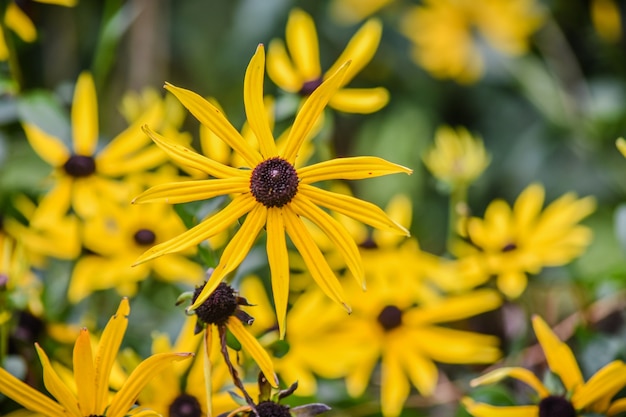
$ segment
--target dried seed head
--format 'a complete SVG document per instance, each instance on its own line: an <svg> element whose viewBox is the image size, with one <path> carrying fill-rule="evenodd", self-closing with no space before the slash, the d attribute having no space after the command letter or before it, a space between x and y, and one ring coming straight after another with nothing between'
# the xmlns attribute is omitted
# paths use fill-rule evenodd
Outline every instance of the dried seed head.
<svg viewBox="0 0 626 417"><path fill-rule="evenodd" d="M238 307L237 298L234 289L227 284L222 282L218 286L212 294L195 310L198 318L201 322L207 324L224 325L230 317L234 315ZM204 287L206 283L195 289L192 300L192 304L194 303Z"/></svg>

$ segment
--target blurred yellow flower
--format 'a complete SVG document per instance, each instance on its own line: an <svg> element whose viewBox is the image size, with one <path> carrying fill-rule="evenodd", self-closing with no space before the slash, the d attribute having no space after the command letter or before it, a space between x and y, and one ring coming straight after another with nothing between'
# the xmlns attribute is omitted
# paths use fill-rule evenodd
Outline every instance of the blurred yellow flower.
<svg viewBox="0 0 626 417"><path fill-rule="evenodd" d="M622 37L622 27L620 11L617 3L613 0L592 0L590 6L590 13L592 22L595 30L599 37L606 42L613 43L619 42Z"/></svg>
<svg viewBox="0 0 626 417"><path fill-rule="evenodd" d="M446 126L442 126L437 129L435 136L435 144L423 157L425 165L434 176L451 190L461 187L467 187L478 178L490 163L490 158L481 139L471 135L463 126L456 129Z"/></svg>
<svg viewBox="0 0 626 417"><path fill-rule="evenodd" d="M495 406L475 401L468 397L463 399L464 406L471 415L477 417L549 416L574 416L587 414L613 416L626 411L626 399L612 400L615 395L626 386L626 364L620 360L616 360L604 366L585 382L572 350L556 336L542 318L534 315L532 322L536 336L544 352L549 369L560 378L564 389L560 392L552 392L529 370L517 367L499 368L471 381L472 386L496 383L508 377L516 379L523 382L535 390L540 399L537 405Z"/></svg>
<svg viewBox="0 0 626 417"><path fill-rule="evenodd" d="M249 169L238 169L217 162L176 144L147 128L146 133L176 161L203 171L216 179L169 183L153 187L136 198L133 202L168 202L174 204L207 199L222 195L234 195L231 203L221 211L179 236L150 249L137 260L137 264L194 246L226 229L246 213L244 222L224 250L219 263L202 293L190 308L194 310L209 296L227 274L235 270L242 263L263 227L267 232L267 250L272 279L272 288L279 326L283 334L289 288L289 267L285 232L303 257L313 277L328 296L348 309L340 284L304 224L301 217L311 220L330 238L345 258L355 277L361 281L363 276L358 248L346 230L319 206L345 214L371 226L407 234L406 230L391 220L375 205L347 196L325 191L311 184L324 180L369 178L396 173L412 173L410 169L373 157L340 158L300 168L294 168L296 156L331 96L336 92L348 67L344 65L313 92L305 102L297 115L284 148L279 151L272 135L263 101L263 89L265 58L261 44L249 64L244 81L244 102L248 122L257 139L260 151L249 145L216 107L193 92L167 84L166 88L176 96L197 118L244 158Z"/></svg>
<svg viewBox="0 0 626 417"><path fill-rule="evenodd" d="M386 105L389 99L389 92L384 88L344 88L373 57L379 44L382 32L382 24L376 19L369 19L353 37L343 52L335 62L326 72L322 73L319 54L318 38L314 22L310 15L299 9L294 9L290 13L286 29L286 44L281 40L275 39L270 42L267 57L267 72L272 81L285 91L308 96L326 80L338 71L347 61L351 63L337 89L328 101L328 105L337 110L350 113L371 113L377 111Z"/></svg>
<svg viewBox="0 0 626 417"><path fill-rule="evenodd" d="M485 212L484 219L470 217L465 224L465 230L460 231L463 241L457 241L454 245L453 252L460 258L459 262L467 268L473 268L481 278L476 278L475 283L485 282L494 274L497 278L496 285L508 298L517 298L527 286L527 274L538 274L544 267L565 265L581 254L591 242L592 234L590 228L577 224L593 212L596 204L594 198L590 196L578 199L574 193L566 193L542 210L545 191L540 184L532 184L521 193L512 208L504 200L496 200L490 203Z"/></svg>
<svg viewBox="0 0 626 417"><path fill-rule="evenodd" d="M353 24L359 22L368 17L374 14L384 7L393 2L395 0L332 0L330 4L330 12L332 17L339 22L345 24Z"/></svg>
<svg viewBox="0 0 626 417"><path fill-rule="evenodd" d="M461 83L473 83L483 76L485 63L481 49L484 42L492 48L505 55L518 56L527 52L529 48L529 37L543 24L543 12L535 0L425 0L421 6L415 6L406 13L401 23L401 30L406 37L413 42L412 56L416 62L437 78L453 79Z"/></svg>
<svg viewBox="0 0 626 417"><path fill-rule="evenodd" d="M33 23L28 16L20 7L17 1L9 1L6 7L3 21L3 25L13 31L25 42L31 43L35 41L37 37L37 32ZM6 61L9 57L9 49L5 37L5 31L0 29L0 61ZM59 5L69 7L74 7L79 0L32 0L36 2Z"/></svg>
<svg viewBox="0 0 626 417"><path fill-rule="evenodd" d="M98 149L98 116L96 90L91 75L85 72L80 75L76 84L72 106L72 149L68 148L62 139L52 136L33 124L25 123L23 125L28 141L39 156L54 168L54 186L39 203L39 209L46 213L66 214L70 207L82 218L96 214L102 199L106 199L121 202L130 200L129 189L125 183L116 179L132 172L139 172L156 166L166 160L166 155L158 149L151 146L149 140L141 133L140 126L157 121L162 117L163 111L160 103L156 103L139 119L101 149Z"/></svg>
<svg viewBox="0 0 626 417"><path fill-rule="evenodd" d="M73 360L76 393L63 383L61 378L54 369L46 353L36 344L36 349L43 367L43 377L45 387L57 401L53 400L16 378L4 369L0 367L0 392L12 399L29 410L49 417L70 416L74 417L97 416L123 417L127 415L156 415L158 414L134 407L138 394L153 376L174 362L190 358L193 353L170 353L156 354L143 361L131 374L120 390L110 398L109 391L109 376L127 326L130 307L127 299L123 299L116 313L109 321L103 333L95 356L93 356L89 332L86 328L82 329L74 347Z"/></svg>

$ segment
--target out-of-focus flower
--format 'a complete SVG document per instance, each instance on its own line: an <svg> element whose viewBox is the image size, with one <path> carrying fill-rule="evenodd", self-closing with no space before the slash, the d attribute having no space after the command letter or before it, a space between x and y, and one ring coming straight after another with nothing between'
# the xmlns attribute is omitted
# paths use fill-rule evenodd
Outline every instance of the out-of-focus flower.
<svg viewBox="0 0 626 417"><path fill-rule="evenodd" d="M606 42L611 43L617 43L622 37L622 26L620 13L618 5L614 0L592 0L590 6L590 13L592 22L595 30L599 37Z"/></svg>
<svg viewBox="0 0 626 417"><path fill-rule="evenodd" d="M461 320L497 308L502 302L497 292L492 290L480 290L461 295L443 296L422 304L416 301L414 276L409 272L391 276L383 273L367 274L368 288L365 293L351 280L344 285L355 300L352 314L347 318L338 315L339 309L318 294L304 294L289 314L288 320L300 320L298 324L290 322L286 341L290 344L287 353L275 362L284 377L290 369L306 382L305 396L315 385L314 374L327 378L345 377L348 393L353 396L360 396L370 384L370 379L377 365L381 366L381 401L383 416L398 416L413 384L423 395L431 395L436 387L439 372L435 362L454 364L478 364L495 362L500 356L497 337L439 326L439 324ZM404 254L388 257L385 265L402 264L406 261ZM294 331L302 334L308 343L289 343Z"/></svg>
<svg viewBox="0 0 626 417"><path fill-rule="evenodd" d="M299 150L331 96L336 92L348 67L344 65L313 92L304 103L295 120L284 148L279 151L272 135L263 101L263 85L265 60L263 48L260 44L248 67L244 83L244 101L248 122L258 141L260 151L248 144L215 106L193 92L167 84L167 88L204 124L212 130L233 149L241 155L250 169L239 169L224 165L176 144L147 128L146 133L178 162L203 171L216 179L172 183L155 186L138 196L133 202L158 202L181 203L208 199L226 194L234 196L232 202L225 208L179 236L152 248L138 259L139 263L194 246L224 230L245 214L245 220L225 249L208 283L190 309L196 309L218 285L224 277L240 265L263 228L267 230L267 250L272 279L272 286L279 327L283 333L289 289L289 269L285 231L303 258L313 277L328 296L348 309L340 284L302 221L301 217L311 220L330 238L344 257L354 276L362 282L363 273L357 246L345 229L319 206L339 212L377 228L389 230L408 235L408 231L391 220L377 206L352 197L326 191L312 185L319 181L339 179L362 179L397 173L412 173L410 169L373 157L339 158L296 169L294 163Z"/></svg>
<svg viewBox="0 0 626 417"><path fill-rule="evenodd" d="M135 294L139 282L149 277L152 271L156 279L173 283L183 283L194 285L203 280L204 272L202 267L187 257L195 252L195 248L190 248L180 253L176 253L133 267L133 262L148 248L155 244L164 242L186 231L185 225L172 207L165 204L141 205L104 203L97 214L85 220L84 227L84 245L91 253L82 256L75 265L68 290L68 300L75 304L93 292L115 287L121 295L130 296Z"/></svg>
<svg viewBox="0 0 626 417"><path fill-rule="evenodd" d="M109 387L109 376L127 326L130 307L127 299L123 299L116 313L109 321L103 333L95 357L92 352L89 331L83 327L75 344L73 356L75 385L75 392L63 383L61 378L54 369L46 353L36 344L36 349L43 367L43 377L45 387L57 401L53 400L16 378L4 369L0 367L0 391L27 409L45 416L54 417L65 415L74 417L97 416L123 417L130 414L146 416L158 414L134 407L138 394L153 376L173 362L191 358L192 353L167 353L154 355L143 361L131 374L119 391L110 398Z"/></svg>
<svg viewBox="0 0 626 417"><path fill-rule="evenodd" d="M563 385L563 391L553 392L528 369L517 367L499 368L471 381L472 386L496 383L508 377L522 381L534 390L540 398L537 404L512 406L495 406L475 401L469 397L463 398L463 403L469 413L476 417L543 416L569 416L573 417L587 414L613 416L626 411L626 398L612 401L614 396L626 386L626 364L619 360L611 362L600 369L586 382L585 382L572 350L556 336L542 318L534 315L532 322L536 336L544 352L549 369L560 378Z"/></svg>
<svg viewBox="0 0 626 417"><path fill-rule="evenodd" d="M17 1L9 1L6 8L2 24L16 33L24 42L31 43L35 41L37 37L37 32L35 26L28 16L20 7ZM5 37L5 31L0 29L0 61L6 61L9 57L9 49ZM59 5L68 7L72 7L76 5L79 0L32 0L36 2Z"/></svg>
<svg viewBox="0 0 626 417"><path fill-rule="evenodd" d="M268 50L267 69L269 77L281 88L289 92L308 96L326 80L338 71L350 59L351 63L337 89L332 95L328 103L329 106L340 111L351 113L372 113L384 107L389 99L389 92L384 88L344 88L373 57L380 41L383 28L379 20L371 19L365 23L353 37L342 54L326 72L322 72L319 55L318 38L314 22L310 15L299 9L294 9L290 13L286 29L286 46L282 40L276 39L271 41Z"/></svg>
<svg viewBox="0 0 626 417"><path fill-rule="evenodd" d="M461 187L467 187L479 177L489 164L490 158L481 139L473 136L463 126L456 129L446 126L442 126L437 129L435 136L435 144L423 158L425 165L434 176L451 190Z"/></svg>
<svg viewBox="0 0 626 417"><path fill-rule="evenodd" d="M90 73L82 73L79 77L76 85L72 107L72 149L68 149L63 140L45 132L35 125L27 123L23 126L28 140L38 155L54 168L54 186L39 203L39 210L61 216L66 214L70 207L82 218L96 214L102 198L121 202L130 201L130 191L124 182L115 179L134 172L140 172L158 165L166 159L166 155L157 149L159 158L154 158L154 151L149 148L150 142L140 130L140 126L160 120L163 110L159 102L145 112L142 117L122 132L102 149L97 149L99 135L96 90Z"/></svg>
<svg viewBox="0 0 626 417"><path fill-rule="evenodd" d="M401 23L401 32L414 43L412 55L416 62L437 78L453 79L461 83L471 83L477 81L485 71L485 64L481 48L485 43L502 54L513 56L520 56L529 50L529 37L543 24L543 14L539 5L533 0L425 0L422 5L414 7L407 12Z"/></svg>
<svg viewBox="0 0 626 417"><path fill-rule="evenodd" d="M617 148L624 157L626 157L626 139L619 137L616 141L616 146Z"/></svg>
<svg viewBox="0 0 626 417"><path fill-rule="evenodd" d="M457 241L454 245L453 252L458 256L460 264L465 268L474 269L477 276L475 283L488 281L489 277L495 275L498 288L509 298L517 298L527 286L527 274L538 274L544 267L565 265L581 254L591 242L592 232L588 227L577 224L595 210L595 200L590 196L578 199L574 193L566 193L542 210L545 191L540 184L532 184L521 193L512 208L503 200L496 200L490 203L483 218L471 217L464 224L466 229L459 232L465 241Z"/></svg>
<svg viewBox="0 0 626 417"><path fill-rule="evenodd" d="M330 4L330 12L332 17L339 22L345 24L353 24L361 21L377 12L381 9L394 1L395 0L332 0Z"/></svg>

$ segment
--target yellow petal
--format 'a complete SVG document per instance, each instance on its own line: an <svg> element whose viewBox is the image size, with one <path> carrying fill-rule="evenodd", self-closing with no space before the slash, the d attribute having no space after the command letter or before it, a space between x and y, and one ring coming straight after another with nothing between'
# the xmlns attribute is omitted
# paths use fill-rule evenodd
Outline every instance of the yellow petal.
<svg viewBox="0 0 626 417"><path fill-rule="evenodd" d="M284 213L283 217L285 224L286 231L299 252L302 256L313 278L328 297L342 305L348 312L352 311L345 301L343 290L337 278L325 259L308 230L302 221L289 205L283 207Z"/></svg>
<svg viewBox="0 0 626 417"><path fill-rule="evenodd" d="M162 353L153 355L143 361L135 368L119 391L115 394L107 411L106 415L112 417L122 417L126 415L135 402L140 392L151 380L156 375L172 363L192 358L194 353Z"/></svg>
<svg viewBox="0 0 626 417"><path fill-rule="evenodd" d="M403 371L400 359L391 352L383 356L381 368L381 406L384 416L399 416L410 391L410 386L408 380Z"/></svg>
<svg viewBox="0 0 626 417"><path fill-rule="evenodd" d="M513 378L521 381L525 383L535 390L539 394L540 398L544 398L550 395L550 393L540 380L530 371L524 368L514 367L503 367L487 373L470 381L470 385L474 387L487 384L494 384L506 378Z"/></svg>
<svg viewBox="0 0 626 417"><path fill-rule="evenodd" d="M54 370L50 361L43 349L37 344L35 344L36 350L43 368L43 374L44 384L49 393L53 395L56 399L67 411L71 415L77 417L83 417L78 407L78 403L77 399L68 387L63 382L59 376Z"/></svg>
<svg viewBox="0 0 626 417"><path fill-rule="evenodd" d="M190 311L198 308L212 293L226 275L236 269L246 257L255 241L260 231L266 223L267 215L267 208L261 204L256 203L244 221L241 227L230 241L224 250L218 264L213 271L210 278L196 299L195 303L190 307Z"/></svg>
<svg viewBox="0 0 626 417"><path fill-rule="evenodd" d="M0 368L0 392L4 395L10 398L29 410L48 416L60 416L64 415L65 411L63 407L51 399L15 377L8 372L4 368ZM82 417L79 413L76 417Z"/></svg>
<svg viewBox="0 0 626 417"><path fill-rule="evenodd" d="M414 338L416 349L420 349L429 357L433 360L438 362L456 364L479 363L492 363L500 359L501 353L497 347L499 343L499 339L494 336L436 326L429 326L415 331ZM428 340L428 343L419 343L424 340Z"/></svg>
<svg viewBox="0 0 626 417"><path fill-rule="evenodd" d="M244 194L235 197L229 205L209 218L180 235L165 242L159 244L148 250L137 259L134 265L137 265L168 253L181 251L194 246L207 239L221 232L238 220L238 218L251 211L254 206L258 204L251 194Z"/></svg>
<svg viewBox="0 0 626 417"><path fill-rule="evenodd" d="M219 178L244 177L251 175L248 172L230 167L203 156L190 149L176 143L166 138L144 126L143 131L150 136L153 141L170 156L173 160L181 165L196 169L209 175Z"/></svg>
<svg viewBox="0 0 626 417"><path fill-rule="evenodd" d="M6 25L10 28L24 41L28 43L34 42L37 37L36 29L33 23L30 19L15 2L10 2L7 6L6 13L4 19Z"/></svg>
<svg viewBox="0 0 626 417"><path fill-rule="evenodd" d="M429 358L424 355L417 349L403 349L405 350L400 350L398 354L403 362L403 366L409 377L412 383L419 391L422 395L427 396L432 395L437 385L439 371L434 362Z"/></svg>
<svg viewBox="0 0 626 417"><path fill-rule="evenodd" d="M378 229L391 231L405 235L410 236L409 231L389 218L384 211L375 205L350 196L331 192L314 187L307 184L300 184L298 192L308 198L315 204L343 214L354 219Z"/></svg>
<svg viewBox="0 0 626 417"><path fill-rule="evenodd" d="M570 348L564 343L560 341L550 328L540 316L534 315L532 319L533 328L537 338L544 352L549 368L559 376L565 387L569 391L575 390L583 384L583 378L575 358Z"/></svg>
<svg viewBox="0 0 626 417"><path fill-rule="evenodd" d="M74 7L77 3L78 0L35 0L40 3L41 3L58 5L68 7Z"/></svg>
<svg viewBox="0 0 626 417"><path fill-rule="evenodd" d="M616 140L616 146L620 152L625 158L626 156L626 139L625 139L622 137L621 137Z"/></svg>
<svg viewBox="0 0 626 417"><path fill-rule="evenodd" d="M315 126L318 119L322 113L329 99L337 90L349 65L348 61L336 72L318 87L306 100L296 116L295 120L289 134L282 157L293 164L300 149L303 143L307 138L310 132Z"/></svg>
<svg viewBox="0 0 626 417"><path fill-rule="evenodd" d="M278 387L278 379L274 371L274 367L271 359L269 355L258 342L245 328L239 319L231 315L226 323L228 328L246 351L255 361L270 384L274 387Z"/></svg>
<svg viewBox="0 0 626 417"><path fill-rule="evenodd" d="M497 277L496 283L499 290L509 299L515 299L519 297L527 287L528 278L525 272L515 270L517 271L505 271L499 274Z"/></svg>
<svg viewBox="0 0 626 417"><path fill-rule="evenodd" d="M8 60L9 56L9 52L6 41L3 31L0 31L0 61L4 61Z"/></svg>
<svg viewBox="0 0 626 417"><path fill-rule="evenodd" d="M247 68L244 83L244 103L248 123L258 141L261 153L264 158L269 158L277 155L277 150L266 113L263 98L263 91L265 60L264 47L260 44L257 49Z"/></svg>
<svg viewBox="0 0 626 417"><path fill-rule="evenodd" d="M283 340L285 333L285 324L289 291L289 272L288 255L285 236L285 227L283 217L283 211L279 208L274 207L268 209L267 222L267 252L271 275L272 290L280 336Z"/></svg>
<svg viewBox="0 0 626 417"><path fill-rule="evenodd" d="M115 314L109 320L102 334L98 348L95 361L95 389L96 399L95 408L100 415L105 409L108 403L109 387L109 377L128 324L128 316L130 312L130 306L127 298L123 298Z"/></svg>
<svg viewBox="0 0 626 417"><path fill-rule="evenodd" d="M606 413L607 416L613 416L617 415L626 411L626 398L621 398L611 403Z"/></svg>
<svg viewBox="0 0 626 417"><path fill-rule="evenodd" d="M326 74L333 74L344 63L351 60L352 64L343 81L342 86L350 82L362 68L370 62L377 50L382 34L382 23L377 19L370 19L363 25L351 39L343 52Z"/></svg>
<svg viewBox="0 0 626 417"><path fill-rule="evenodd" d="M453 295L431 303L423 305L418 309L412 309L404 314L403 319L412 325L416 326L460 320L488 311L494 310L502 304L502 299L497 291L489 289L480 289L461 295Z"/></svg>
<svg viewBox="0 0 626 417"><path fill-rule="evenodd" d="M539 417L539 407L535 405L521 406L493 406L488 404L476 402L468 397L466 397L461 400L463 405L472 416L477 417Z"/></svg>
<svg viewBox="0 0 626 417"><path fill-rule="evenodd" d="M242 193L250 192L249 180L237 177L233 178L202 180L197 180L167 183L154 186L144 192L132 200L132 204L145 203L159 203L178 204L187 202L204 200L227 194Z"/></svg>
<svg viewBox="0 0 626 417"><path fill-rule="evenodd" d="M95 371L90 339L88 330L84 327L80 332L79 336L75 344L73 354L73 367L79 406L83 415L91 415L99 412L95 408Z"/></svg>
<svg viewBox="0 0 626 417"><path fill-rule="evenodd" d="M333 179L355 180L360 179L371 178L398 173L412 174L413 170L396 164L391 163L381 158L364 156L362 157L356 157L336 158L298 169L297 173L301 183L308 184Z"/></svg>
<svg viewBox="0 0 626 417"><path fill-rule="evenodd" d="M92 76L87 71L80 74L75 87L71 113L73 142L74 152L79 155L89 156L93 156L97 147L99 129L98 124L98 112L96 92Z"/></svg>
<svg viewBox="0 0 626 417"><path fill-rule="evenodd" d="M268 75L274 83L287 92L295 93L299 92L303 85L304 81L301 76L294 67L287 53L284 42L281 40L275 39L270 42L268 49L266 66Z"/></svg>
<svg viewBox="0 0 626 417"><path fill-rule="evenodd" d="M616 360L606 365L597 372L579 389L574 392L571 399L572 403L576 409L585 409L597 402L602 402L608 407L609 402L620 390L626 386L626 365L620 360ZM602 407L602 411L607 407Z"/></svg>
<svg viewBox="0 0 626 417"><path fill-rule="evenodd" d="M290 13L286 28L286 43L292 58L301 75L306 82L320 78L322 74L319 59L319 51L317 34L314 22L310 15L299 9L294 9Z"/></svg>
<svg viewBox="0 0 626 417"><path fill-rule="evenodd" d="M377 88L364 88L360 89L352 88L341 88L330 98L328 105L337 110L348 113L366 114L376 112L385 106L389 101L389 91L381 86Z"/></svg>
<svg viewBox="0 0 626 417"><path fill-rule="evenodd" d="M203 124L211 130L234 150L243 157L250 167L254 167L263 160L261 155L246 142L235 128L230 123L222 113L222 112L209 102L194 92L166 83L165 88L176 96L183 105Z"/></svg>
<svg viewBox="0 0 626 417"><path fill-rule="evenodd" d="M321 209L316 206L308 199L301 195L296 195L291 203L293 210L298 214L308 219L318 226L326 235L340 252L345 260L350 271L360 286L365 290L365 275L359 250L354 240L344 226Z"/></svg>
<svg viewBox="0 0 626 417"><path fill-rule="evenodd" d="M26 134L26 137L34 151L47 163L54 167L60 167L70 158L70 152L60 139L48 134L34 125L30 124L24 123L23 128Z"/></svg>

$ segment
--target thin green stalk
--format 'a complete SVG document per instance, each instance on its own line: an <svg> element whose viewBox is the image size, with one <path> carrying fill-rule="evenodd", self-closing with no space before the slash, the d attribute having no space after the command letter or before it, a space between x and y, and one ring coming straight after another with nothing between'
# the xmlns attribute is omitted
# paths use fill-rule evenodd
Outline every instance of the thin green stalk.
<svg viewBox="0 0 626 417"><path fill-rule="evenodd" d="M457 235L457 227L460 220L469 216L469 212L467 202L468 186L464 184L455 184L450 193L448 215L447 246L448 252L451 252L453 243Z"/></svg>

